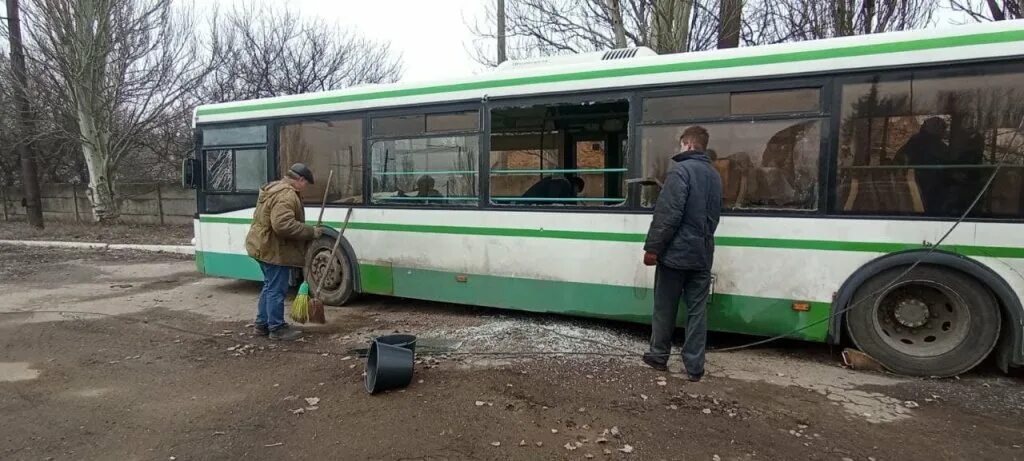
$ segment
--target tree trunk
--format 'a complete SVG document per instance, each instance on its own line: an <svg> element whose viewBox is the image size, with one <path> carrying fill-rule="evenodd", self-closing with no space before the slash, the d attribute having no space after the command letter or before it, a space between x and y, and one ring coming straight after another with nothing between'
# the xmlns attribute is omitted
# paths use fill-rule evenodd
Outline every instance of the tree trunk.
<svg viewBox="0 0 1024 461"><path fill-rule="evenodd" d="M742 0L721 0L719 14L718 49L735 48L739 46L742 12Z"/></svg>
<svg viewBox="0 0 1024 461"><path fill-rule="evenodd" d="M505 23L506 17L505 0L497 0L496 13L497 17L497 65L507 60L506 37L506 28Z"/></svg>
<svg viewBox="0 0 1024 461"><path fill-rule="evenodd" d="M107 137L97 128L94 116L84 105L84 101L79 103L78 117L82 140L83 156L89 173L88 197L93 208L94 221L102 222L116 220L119 216L119 208L113 183L111 157Z"/></svg>
<svg viewBox="0 0 1024 461"><path fill-rule="evenodd" d="M692 0L655 0L653 14L653 24L651 41L652 47L658 54L677 53L686 50L690 15L692 11Z"/></svg>
<svg viewBox="0 0 1024 461"><path fill-rule="evenodd" d="M992 14L992 16L995 21L1001 21L1006 19L1005 13L996 0L987 0L987 4Z"/></svg>
<svg viewBox="0 0 1024 461"><path fill-rule="evenodd" d="M15 80L14 87L14 95L18 125L21 132L21 139L16 144L16 150L18 154L21 168L21 179L26 205L26 213L29 224L38 229L44 229L41 200L35 154L32 144L35 128L31 120L31 110L27 95L27 80L24 54L21 38L19 0L7 0L7 10L12 72Z"/></svg>
<svg viewBox="0 0 1024 461"><path fill-rule="evenodd" d="M866 35L874 32L873 25L877 12L876 7L876 0L863 0L862 10L863 12L863 21L861 33Z"/></svg>
<svg viewBox="0 0 1024 461"><path fill-rule="evenodd" d="M609 14L614 32L615 48L624 48L628 47L626 38L625 29L623 21L620 0L608 0Z"/></svg>

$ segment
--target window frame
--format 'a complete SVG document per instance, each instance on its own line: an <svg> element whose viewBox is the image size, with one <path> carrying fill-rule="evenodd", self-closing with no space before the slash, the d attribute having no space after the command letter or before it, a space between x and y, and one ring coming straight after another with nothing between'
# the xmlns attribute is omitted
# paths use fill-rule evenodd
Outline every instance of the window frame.
<svg viewBox="0 0 1024 461"><path fill-rule="evenodd" d="M488 121L484 114L484 102L467 103L433 104L428 106L412 107L388 108L368 111L363 113L364 120L364 166L363 170L364 190L364 203L359 206L393 209L432 209L439 208L455 210L470 210L481 209L483 198L482 162L485 145L489 148L489 143L485 144L484 139L490 124L484 124ZM373 190L373 163L372 147L375 142L383 140L393 140L450 137L465 137L477 135L477 203L467 201L465 205L453 205L445 203L424 203L420 204L404 203L374 203L372 198ZM374 118L406 116L419 115L424 116L424 132L414 135L381 136L372 134L372 122ZM478 118L478 128L474 130L426 131L426 116L465 112L476 111Z"/></svg>
<svg viewBox="0 0 1024 461"><path fill-rule="evenodd" d="M481 136L486 138L487 149L481 151L480 172L486 180L480 183L486 196L481 203L482 208L497 211L506 211L591 212L596 213L644 211L633 206L628 186L623 184L623 200L612 205L600 206L590 206L575 204L536 203L531 205L497 204L491 202L491 170L490 166L491 158L490 146L492 111L510 108L545 105L578 104L587 102L606 103L625 102L628 106L626 127L627 149L623 154L622 167L625 171L613 174L621 174L624 182L635 174L631 158L636 157L633 143L638 125L637 94L641 91L635 87L613 91L586 91L570 92L558 95L536 95L521 97L496 98L485 102L486 114L484 118L486 130Z"/></svg>
<svg viewBox="0 0 1024 461"><path fill-rule="evenodd" d="M764 91L782 91L817 87L819 91L819 110L815 112L797 112L732 115L721 117L703 117L687 119L675 119L651 121L640 120L635 126L634 151L637 162L632 171L637 178L643 178L642 134L644 127L775 121L816 119L820 121L821 130L819 143L818 174L816 180L817 193L815 209L806 210L778 208L722 209L722 215L786 217L823 217L828 214L828 183L826 179L831 173L832 161L835 157L831 145L836 132L833 128L834 106L832 96L835 92L834 83L835 77L830 75L812 77L780 78L761 80L746 80L717 83L703 86L695 85L666 89L657 89L637 92L640 105L649 98L725 93L748 93ZM654 209L641 207L640 194L633 194L636 201L633 206L636 210L649 213ZM637 106L638 113L642 118L643 106Z"/></svg>
<svg viewBox="0 0 1024 461"><path fill-rule="evenodd" d="M266 176L264 183L277 173L270 173L275 170L273 161L276 157L276 145L277 137L272 128L273 124L263 121L246 120L228 123L205 124L195 128L196 146L202 165L201 172L201 186L198 190L204 195L257 195L260 189L250 190L238 190L236 179L235 151L261 149L265 150L266 170ZM266 131L266 141L262 143L240 143L213 145L205 145L203 136L204 130L213 129L245 127L262 125ZM208 184L207 155L208 151L229 151L231 155L232 182L230 190L208 190Z"/></svg>
<svg viewBox="0 0 1024 461"><path fill-rule="evenodd" d="M831 103L836 110L832 117L832 138L830 148L828 188L828 210L827 217L832 219L889 220L947 222L958 221L958 216L932 216L912 214L892 214L874 213L856 214L839 211L838 179L840 139L838 135L841 129L842 89L844 85L877 82L895 82L913 79L932 79L962 77L982 77L989 74L1024 73L1024 62L1014 59L1001 58L958 61L954 64L932 64L894 69L890 68L868 69L833 75L832 80L833 89ZM1024 223L1024 218L1001 218L968 216L963 221L968 222Z"/></svg>

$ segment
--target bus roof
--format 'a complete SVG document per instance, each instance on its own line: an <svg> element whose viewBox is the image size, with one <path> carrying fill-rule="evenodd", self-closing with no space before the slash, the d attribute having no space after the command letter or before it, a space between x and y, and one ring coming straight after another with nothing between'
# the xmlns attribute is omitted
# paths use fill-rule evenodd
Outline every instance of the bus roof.
<svg viewBox="0 0 1024 461"><path fill-rule="evenodd" d="M1024 56L1024 19L945 28L866 35L752 47L585 62L576 59L564 65L509 67L466 78L447 81L369 85L330 91L200 106L195 110L194 123L213 123L437 103L455 102L568 92L604 90L649 85L661 85L798 75L837 71Z"/></svg>

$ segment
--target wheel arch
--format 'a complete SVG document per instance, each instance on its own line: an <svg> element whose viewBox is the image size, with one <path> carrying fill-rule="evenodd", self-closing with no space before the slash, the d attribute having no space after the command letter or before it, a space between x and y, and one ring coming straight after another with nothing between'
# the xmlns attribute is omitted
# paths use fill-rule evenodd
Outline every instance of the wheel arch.
<svg viewBox="0 0 1024 461"><path fill-rule="evenodd" d="M323 227L323 234L336 240L340 238L341 241L339 249L346 253L350 274L352 274L353 288L353 293L363 293L362 288L359 267L353 247L349 241L335 229L328 227Z"/></svg>
<svg viewBox="0 0 1024 461"><path fill-rule="evenodd" d="M833 312L846 308L850 303L857 289L866 281L884 271L894 267L911 265L920 260L920 263L944 267L958 271L975 279L991 291L999 303L1001 316L1005 323L994 351L999 367L1006 373L1010 366L1024 365L1024 327L1024 308L1020 300L1005 279L987 266L973 259L947 251L920 249L887 254L879 257L863 265L844 281L834 299ZM833 316L829 326L829 344L839 344L846 324L846 314Z"/></svg>

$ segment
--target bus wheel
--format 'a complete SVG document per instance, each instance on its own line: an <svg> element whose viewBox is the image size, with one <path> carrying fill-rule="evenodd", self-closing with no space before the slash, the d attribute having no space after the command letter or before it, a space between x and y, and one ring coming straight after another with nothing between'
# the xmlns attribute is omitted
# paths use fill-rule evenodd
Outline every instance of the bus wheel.
<svg viewBox="0 0 1024 461"><path fill-rule="evenodd" d="M310 289L310 296L316 295L319 287L319 297L326 305L341 306L348 302L353 293L353 275L350 270L348 256L343 248L339 248L335 258L331 262L331 253L335 242L333 238L325 236L311 242L307 251L305 268L304 273Z"/></svg>
<svg viewBox="0 0 1024 461"><path fill-rule="evenodd" d="M985 359L995 346L1000 333L1000 312L994 297L986 288L974 279L959 272L932 265L920 265L894 283L895 279L905 271L907 266L892 268L877 275L865 282L856 292L852 302L857 304L847 314L847 323L851 337L859 348L876 359L889 370L905 375L946 377L964 373Z"/></svg>

